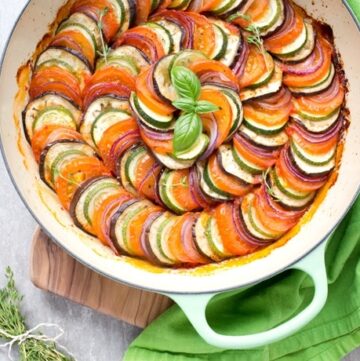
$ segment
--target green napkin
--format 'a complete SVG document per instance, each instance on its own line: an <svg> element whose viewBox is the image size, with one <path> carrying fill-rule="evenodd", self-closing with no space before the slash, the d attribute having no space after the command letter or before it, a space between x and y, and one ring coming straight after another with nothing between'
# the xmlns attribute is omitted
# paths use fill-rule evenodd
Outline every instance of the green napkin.
<svg viewBox="0 0 360 361"><path fill-rule="evenodd" d="M346 354L360 345L360 197L333 235L327 248L326 259L329 288L328 302L322 312L306 327L293 336L269 346L247 351L239 351L218 349L205 343L197 334L179 307L175 305L151 324L131 345L125 356L124 361L198 361L202 360L215 361L232 361L236 360L253 361L268 361L272 360L291 361L321 360L326 361L339 360ZM220 333L229 334L254 333L278 325L304 308L311 300L313 293L312 283L307 275L298 271L288 271L245 291L235 291L219 296L210 305L208 311L208 321Z"/></svg>

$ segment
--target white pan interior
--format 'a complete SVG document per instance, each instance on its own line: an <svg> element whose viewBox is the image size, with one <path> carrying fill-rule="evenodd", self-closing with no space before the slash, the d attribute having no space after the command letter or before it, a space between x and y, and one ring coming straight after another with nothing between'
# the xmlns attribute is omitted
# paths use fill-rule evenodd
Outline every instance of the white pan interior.
<svg viewBox="0 0 360 361"><path fill-rule="evenodd" d="M301 232L284 246L274 251L266 257L241 266L229 268L218 266L210 273L196 273L189 271L177 271L167 270L160 272L141 267L125 259L114 257L94 239L81 232L73 225L68 213L62 210L54 194L39 181L38 169L26 141L22 138L23 147L26 149L25 162L17 147L17 130L13 118L13 100L17 91L16 74L18 69L31 55L37 43L47 31L48 24L54 19L57 10L62 4L64 0L32 0L21 16L11 37L3 62L3 66L0 77L0 132L3 152L9 171L22 198L40 224L59 244L80 261L99 272L116 280L139 287L166 292L181 293L190 293L211 292L229 289L256 282L282 270L307 254L327 236L344 215L357 194L360 182L360 46L360 33L354 21L345 7L339 0L328 0L325 6L322 0L311 1L302 0L297 2L303 6L314 16L323 19L333 26L337 45L342 55L347 76L350 81L350 92L347 102L353 116L348 134L338 180L332 188L311 221L302 227ZM43 195L45 202L40 200L39 191Z"/></svg>

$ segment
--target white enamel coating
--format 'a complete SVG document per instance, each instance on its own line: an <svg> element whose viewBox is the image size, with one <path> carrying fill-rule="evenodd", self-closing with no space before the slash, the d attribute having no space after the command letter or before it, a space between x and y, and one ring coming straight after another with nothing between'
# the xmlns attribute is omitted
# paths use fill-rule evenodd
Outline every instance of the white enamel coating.
<svg viewBox="0 0 360 361"><path fill-rule="evenodd" d="M62 4L63 0L32 0L21 16L13 33L6 52L0 77L0 132L3 150L9 170L16 186L24 201L42 226L59 244L80 261L99 272L113 279L142 288L175 293L194 293L213 292L235 288L267 278L299 260L307 254L328 235L344 215L357 194L360 181L360 33L347 10L339 0L328 0L325 7L323 0L316 0L314 4L305 0L299 1L312 15L324 19L333 26L337 45L342 55L350 85L348 104L352 114L352 120L347 139L338 180L329 192L313 219L300 230L302 231L284 246L274 251L267 257L242 266L228 269L219 268L210 274L194 275L190 272L168 270L161 273L154 273L138 267L124 259L114 257L94 239L85 235L73 225L67 213L62 210L55 196L39 180L38 171L30 150L23 139L24 146L27 150L26 160L29 169L25 168L23 159L17 148L17 131L13 119L13 100L17 90L15 75L20 65L30 57L37 43L47 31L47 26L54 18L57 10ZM46 199L47 207L39 198L39 186Z"/></svg>

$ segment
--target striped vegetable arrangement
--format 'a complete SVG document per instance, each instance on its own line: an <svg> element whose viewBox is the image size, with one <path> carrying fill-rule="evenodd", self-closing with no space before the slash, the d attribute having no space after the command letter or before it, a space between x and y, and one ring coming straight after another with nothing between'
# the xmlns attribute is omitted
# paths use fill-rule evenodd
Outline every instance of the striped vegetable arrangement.
<svg viewBox="0 0 360 361"><path fill-rule="evenodd" d="M255 252L278 240L297 224L312 203L318 190L325 184L336 165L337 148L345 122L343 112L345 93L344 75L338 63L332 40L322 26L289 0L152 0L75 0L67 18L58 26L48 47L34 60L32 77L29 87L29 102L23 112L24 133L38 162L41 179L56 192L63 207L69 211L78 227L97 238L117 254L138 257L165 267L195 266ZM198 124L190 143L188 134L179 141L179 128L182 121L187 133ZM182 69L186 76L178 80L173 75L176 69ZM193 96L183 96L186 89L197 93ZM184 88L181 96L177 80Z"/></svg>

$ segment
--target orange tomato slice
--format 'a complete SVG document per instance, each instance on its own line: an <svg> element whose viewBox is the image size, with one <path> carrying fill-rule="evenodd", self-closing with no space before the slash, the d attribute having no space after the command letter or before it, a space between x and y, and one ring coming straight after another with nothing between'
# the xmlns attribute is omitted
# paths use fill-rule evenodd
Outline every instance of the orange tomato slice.
<svg viewBox="0 0 360 361"><path fill-rule="evenodd" d="M215 154L210 157L208 164L208 168L211 175L212 180L216 187L223 191L234 196L242 196L248 193L252 187L239 179L231 175L224 172L219 164L216 154Z"/></svg>
<svg viewBox="0 0 360 361"><path fill-rule="evenodd" d="M223 203L215 208L214 215L218 228L223 244L226 250L231 254L235 256L243 256L255 251L259 247L249 243L242 240L239 236L237 232L236 227L233 221L233 217L232 213L234 205L231 203Z"/></svg>
<svg viewBox="0 0 360 361"><path fill-rule="evenodd" d="M110 175L110 172L97 157L91 157L83 156L74 159L67 164L61 169L60 173L55 182L55 190L63 207L67 210L69 210L71 201L77 189L84 181L97 176Z"/></svg>

